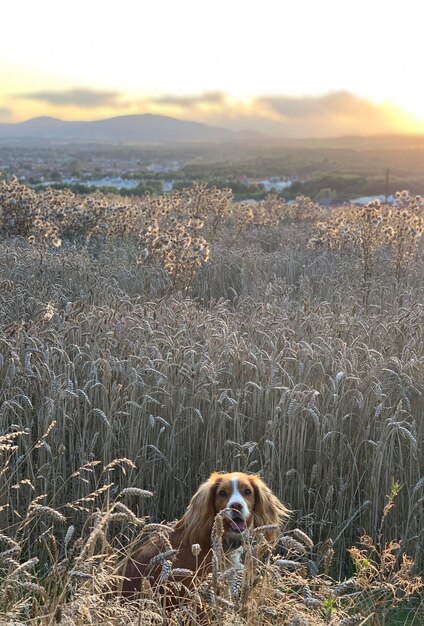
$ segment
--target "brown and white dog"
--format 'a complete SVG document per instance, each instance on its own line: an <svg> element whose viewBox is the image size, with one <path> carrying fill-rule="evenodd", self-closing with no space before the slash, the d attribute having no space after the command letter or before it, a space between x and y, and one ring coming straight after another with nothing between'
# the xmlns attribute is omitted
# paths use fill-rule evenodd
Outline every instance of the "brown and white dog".
<svg viewBox="0 0 424 626"><path fill-rule="evenodd" d="M260 526L275 525L279 526L284 519L288 517L288 510L264 483L259 476L236 472L232 473L220 473L214 472L199 488L192 498L184 515L175 525L169 537L170 544L177 552L173 561L173 568L180 568L203 574L207 573L211 563L212 553L211 534L215 516L226 509L223 519L224 532L223 537L223 547L228 553L229 561L236 565L237 553L249 530ZM149 567L150 560L163 551L163 542L152 540L143 546L126 560L121 569L123 577L122 595L129 598L135 598L140 590L143 577L147 577L153 582L157 581L161 570L160 563ZM277 538L278 530L267 532L267 539L271 542ZM178 579L188 585L191 581L190 577L183 577ZM197 543L201 548L198 554L191 547Z"/></svg>

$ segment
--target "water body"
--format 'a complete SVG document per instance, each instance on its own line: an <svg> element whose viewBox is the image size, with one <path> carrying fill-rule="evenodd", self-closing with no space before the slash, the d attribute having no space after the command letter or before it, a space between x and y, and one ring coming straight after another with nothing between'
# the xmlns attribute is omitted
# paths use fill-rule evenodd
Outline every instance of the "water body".
<svg viewBox="0 0 424 626"><path fill-rule="evenodd" d="M108 177L96 178L85 180L81 180L73 177L71 178L66 178L62 179L62 183L69 184L82 184L87 186L100 187L113 187L119 189L134 189L141 181L137 179L126 179L119 176L114 177Z"/></svg>

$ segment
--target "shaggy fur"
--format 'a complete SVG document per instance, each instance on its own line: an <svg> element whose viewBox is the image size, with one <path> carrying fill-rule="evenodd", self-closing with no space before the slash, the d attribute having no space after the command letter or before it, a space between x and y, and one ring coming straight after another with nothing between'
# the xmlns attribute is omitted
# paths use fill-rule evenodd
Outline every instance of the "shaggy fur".
<svg viewBox="0 0 424 626"><path fill-rule="evenodd" d="M192 498L183 517L176 523L169 537L170 543L177 553L173 562L173 568L185 568L202 575L209 571L211 560L211 533L215 517L223 508L228 510L223 517L224 528L223 545L228 557L229 566L233 565L235 552L238 560L243 540L249 529L267 525L280 525L283 520L288 517L288 510L269 489L259 476L241 473L230 473L222 474L214 472L199 488ZM121 569L121 574L125 577L122 588L122 593L125 597L134 598L140 590L143 577L148 577L153 583L158 580L162 564L154 564L149 567L150 560L165 549L162 540L152 540L143 546L126 560ZM268 531L267 541L275 541L279 531ZM177 578L186 585L190 584L192 576L183 575ZM192 551L193 544L199 544L200 552L196 557Z"/></svg>

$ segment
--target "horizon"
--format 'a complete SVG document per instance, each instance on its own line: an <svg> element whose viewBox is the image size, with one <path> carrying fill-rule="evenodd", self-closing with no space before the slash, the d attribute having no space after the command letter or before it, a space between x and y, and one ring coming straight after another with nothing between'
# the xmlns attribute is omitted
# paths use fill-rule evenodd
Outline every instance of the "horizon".
<svg viewBox="0 0 424 626"><path fill-rule="evenodd" d="M1 13L5 24L14 24L18 27L5 29L0 42L1 75L0 84L0 122L15 123L38 117L55 117L65 121L90 121L120 116L150 113L235 130L249 130L274 136L291 138L420 134L424 132L424 108L419 81L415 77L420 75L420 21L409 19L414 13L414 0L405 0L402 13L380 1L357 0L354 6L340 6L336 0L324 0L319 6L307 0L299 0L296 5L278 6L271 0L263 0L260 6L252 0L235 0L229 5L222 0L201 7L193 0L183 0L178 6L168 0L160 0L151 7L134 0L121 0L119 14L97 0L75 0L71 9L52 0L18 0L5 6ZM18 29L19 45L15 42Z"/></svg>
<svg viewBox="0 0 424 626"><path fill-rule="evenodd" d="M399 130L370 134L359 133L334 135L311 136L273 136L267 133L246 128L237 130L222 126L217 126L196 120L180 119L175 117L162 114L148 113L140 114L127 114L115 115L90 119L67 120L53 115L41 115L14 122L6 122L0 121L0 127L5 126L11 127L16 126L21 126L33 122L48 120L62 123L79 124L77 123L88 124L94 122L98 122L116 120L128 118L138 118L151 117L162 118L179 122L184 122L197 124L211 128L232 132L237 136L238 134L251 133L254 139L257 134L257 141L263 140L268 141L272 140L277 141L282 141L286 140L291 141L313 141L361 139L366 140L393 139L424 138L424 130L418 131L405 131ZM38 138L42 139L41 134Z"/></svg>

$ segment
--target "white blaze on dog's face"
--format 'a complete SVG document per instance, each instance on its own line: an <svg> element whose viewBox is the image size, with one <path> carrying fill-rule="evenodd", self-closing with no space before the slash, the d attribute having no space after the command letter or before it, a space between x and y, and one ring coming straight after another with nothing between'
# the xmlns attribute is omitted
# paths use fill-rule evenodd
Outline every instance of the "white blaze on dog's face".
<svg viewBox="0 0 424 626"><path fill-rule="evenodd" d="M175 530L180 533L181 540L191 546L197 543L206 548L211 545L211 533L216 515L220 512L226 510L222 515L225 536L233 540L240 539L247 529L263 526L274 527L267 530L265 535L268 541L273 541L277 539L282 521L288 517L289 512L258 475L239 472L223 473L213 472L192 497L184 515L176 524Z"/></svg>
<svg viewBox="0 0 424 626"><path fill-rule="evenodd" d="M217 475L215 486L214 505L216 513L224 509L229 509L228 514L223 517L224 529L227 535L231 536L238 537L248 529L253 526L253 512L255 508L255 492L253 480L248 475L239 473Z"/></svg>

